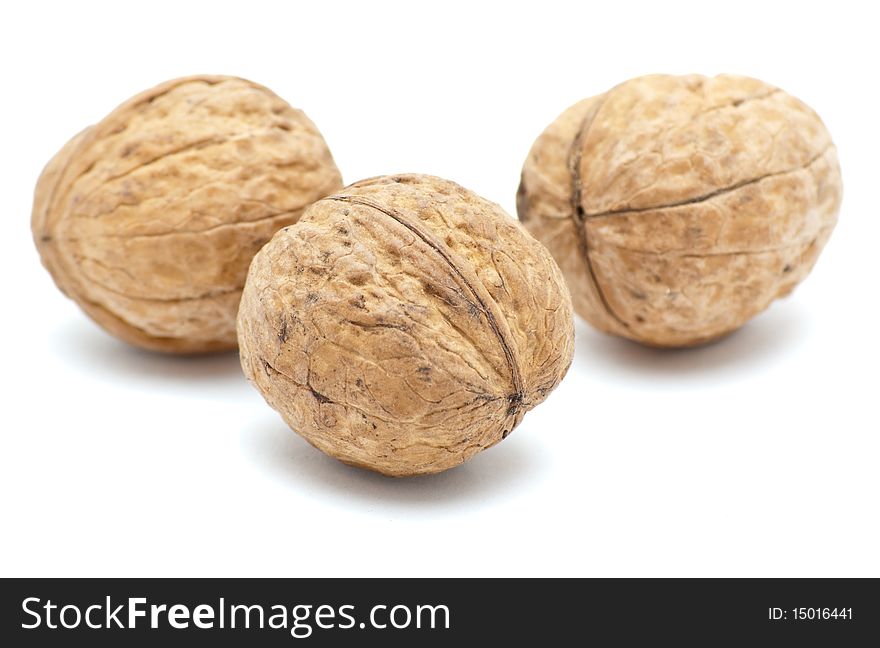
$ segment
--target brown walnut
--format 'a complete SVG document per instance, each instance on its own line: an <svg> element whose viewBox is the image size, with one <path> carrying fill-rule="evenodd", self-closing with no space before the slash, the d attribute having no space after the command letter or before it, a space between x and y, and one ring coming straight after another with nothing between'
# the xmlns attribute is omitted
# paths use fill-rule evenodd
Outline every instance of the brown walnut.
<svg viewBox="0 0 880 648"><path fill-rule="evenodd" d="M203 352L232 348L236 346L235 319L243 283L252 257L277 230L296 221L307 204L340 188L342 180L323 139L311 120L263 86L236 77L200 76L171 80L128 100L97 124L76 135L49 163L37 183L32 220L33 235L43 262L60 289L106 330L126 341L148 349L180 353Z"/></svg>
<svg viewBox="0 0 880 648"><path fill-rule="evenodd" d="M364 180L310 206L298 223L282 230L254 257L243 294L238 320L239 345L244 373L291 427L319 449L347 463L398 476L438 472L457 465L507 436L527 411L544 400L566 373L574 352L571 302L561 274L549 253L498 206L449 181L425 175L397 175Z"/></svg>
<svg viewBox="0 0 880 648"><path fill-rule="evenodd" d="M687 346L713 340L738 328L777 298L787 294L809 273L835 225L843 191L835 146L819 117L801 101L756 79L725 75L716 77L655 75L630 80L597 97L588 98L567 109L535 142L524 166L517 204L519 218L550 250L566 277L576 312L598 329L655 346Z"/></svg>

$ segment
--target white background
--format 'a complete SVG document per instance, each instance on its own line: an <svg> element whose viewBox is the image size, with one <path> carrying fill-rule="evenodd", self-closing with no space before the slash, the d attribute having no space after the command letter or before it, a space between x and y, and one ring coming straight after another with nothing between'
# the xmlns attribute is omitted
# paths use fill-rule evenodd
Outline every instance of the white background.
<svg viewBox="0 0 880 648"><path fill-rule="evenodd" d="M143 3L3 3L0 20L3 233L0 237L2 273L2 404L0 418L0 575L307 576L311 575L880 576L880 422L878 418L878 155L878 20L869 3L557 3L287 3L153 2ZM449 177L513 211L520 167L534 138L566 106L633 76L654 72L744 73L764 79L804 99L821 114L838 145L846 189L840 223L813 273L796 292L723 342L695 350L662 353L600 335L578 321L576 358L566 380L506 441L459 468L427 479L393 480L341 465L316 451L291 432L243 379L234 354L192 359L170 358L132 350L102 332L57 291L39 262L28 232L33 186L43 165L70 136L133 94L171 77L203 72L244 76L265 84L310 115L324 133L347 182L378 174L414 171Z"/></svg>

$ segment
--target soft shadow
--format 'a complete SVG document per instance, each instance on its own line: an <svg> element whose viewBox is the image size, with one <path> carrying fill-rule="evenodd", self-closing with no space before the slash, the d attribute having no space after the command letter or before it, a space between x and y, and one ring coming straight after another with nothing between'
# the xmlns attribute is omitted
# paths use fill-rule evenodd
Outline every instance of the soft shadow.
<svg viewBox="0 0 880 648"><path fill-rule="evenodd" d="M243 439L244 449L261 468L270 470L302 493L314 492L349 502L359 502L367 509L377 505L390 505L412 512L430 508L458 507L469 501L490 502L500 493L511 495L536 483L538 477L548 469L547 457L534 439L534 435L518 429L505 441L480 453L461 466L433 475L404 478L393 478L346 465L320 452L292 431L281 421L264 418L254 428L247 431Z"/></svg>
<svg viewBox="0 0 880 648"><path fill-rule="evenodd" d="M182 356L169 355L137 349L120 341L106 333L90 322L81 318L75 318L61 322L49 339L50 350L59 359L80 371L107 379L169 384L209 383L215 386L219 383L245 382L240 368L237 351L206 355Z"/></svg>
<svg viewBox="0 0 880 648"><path fill-rule="evenodd" d="M682 349L660 349L648 347L629 340L599 333L578 318L576 325L577 351L575 361L593 372L599 363L599 369L623 370L641 374L682 375L752 369L758 365L762 365L795 348L807 332L808 318L794 302L777 305L749 322L742 328L719 340L700 346Z"/></svg>

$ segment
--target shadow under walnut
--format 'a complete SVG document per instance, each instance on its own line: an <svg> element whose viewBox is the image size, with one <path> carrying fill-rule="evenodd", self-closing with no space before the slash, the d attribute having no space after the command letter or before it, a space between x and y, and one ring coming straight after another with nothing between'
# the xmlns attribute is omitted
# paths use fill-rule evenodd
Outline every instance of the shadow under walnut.
<svg viewBox="0 0 880 648"><path fill-rule="evenodd" d="M447 470L508 436L529 409L542 402L567 371L573 356L573 326L570 299L561 274L549 253L498 206L449 181L422 175L397 175L364 180L310 206L298 223L279 232L254 258L244 290L237 322L243 372L292 428L320 450L347 463L400 477Z"/></svg>

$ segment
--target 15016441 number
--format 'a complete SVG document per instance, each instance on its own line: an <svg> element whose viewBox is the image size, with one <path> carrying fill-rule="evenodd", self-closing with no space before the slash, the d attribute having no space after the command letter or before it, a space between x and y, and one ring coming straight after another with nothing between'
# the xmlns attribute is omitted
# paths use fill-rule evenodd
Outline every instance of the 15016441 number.
<svg viewBox="0 0 880 648"><path fill-rule="evenodd" d="M790 609L792 616L795 620L828 620L835 619L852 620L852 608L824 608L800 607Z"/></svg>

